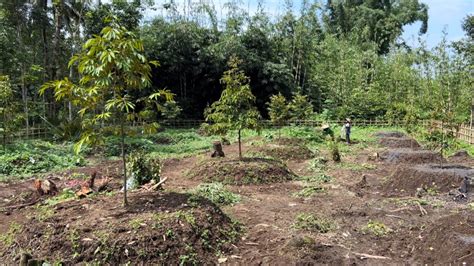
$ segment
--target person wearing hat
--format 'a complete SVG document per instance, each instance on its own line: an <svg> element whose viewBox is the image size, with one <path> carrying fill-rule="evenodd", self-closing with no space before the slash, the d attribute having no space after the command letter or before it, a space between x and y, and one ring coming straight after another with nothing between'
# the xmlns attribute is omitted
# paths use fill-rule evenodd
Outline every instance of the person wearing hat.
<svg viewBox="0 0 474 266"><path fill-rule="evenodd" d="M346 118L345 121L344 127L345 131L345 135L347 144L351 144L350 138L351 130L351 120L350 118Z"/></svg>
<svg viewBox="0 0 474 266"><path fill-rule="evenodd" d="M330 127L330 125L326 123L321 126L321 129L324 135L329 136L333 141L334 139L334 133Z"/></svg>

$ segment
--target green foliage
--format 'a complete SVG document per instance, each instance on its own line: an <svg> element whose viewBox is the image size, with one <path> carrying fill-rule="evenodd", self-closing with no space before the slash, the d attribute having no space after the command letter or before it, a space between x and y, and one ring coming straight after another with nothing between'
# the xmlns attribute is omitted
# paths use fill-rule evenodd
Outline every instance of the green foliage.
<svg viewBox="0 0 474 266"><path fill-rule="evenodd" d="M328 141L328 146L330 151L331 157L334 162L340 162L341 160L341 155L340 155L338 142L335 140L332 140Z"/></svg>
<svg viewBox="0 0 474 266"><path fill-rule="evenodd" d="M6 141L9 135L16 131L22 121L22 115L18 113L19 111L18 104L15 100L14 96L14 92L12 88L9 76L0 75L0 135L2 135L2 143L5 148L6 144Z"/></svg>
<svg viewBox="0 0 474 266"><path fill-rule="evenodd" d="M4 246L8 247L12 245L13 244L16 237L22 230L23 226L15 222L11 222L9 226L8 231L5 233L0 235L0 242L2 242Z"/></svg>
<svg viewBox="0 0 474 266"><path fill-rule="evenodd" d="M212 202L217 205L232 205L239 202L241 198L238 194L235 194L227 190L222 183L210 183L208 184L201 184L197 187L191 191L195 195L209 199Z"/></svg>
<svg viewBox="0 0 474 266"><path fill-rule="evenodd" d="M251 91L248 77L246 77L243 71L239 69L240 59L233 57L228 61L229 70L225 71L221 81L226 86L222 93L220 99L212 104L210 107L205 110L206 121L213 123L208 127L212 132L220 134L225 134L230 130L237 130L239 133L239 157L242 158L241 149L241 141L240 134L242 130L247 129L260 130L260 126L259 121L261 118L260 114L255 106L255 97Z"/></svg>
<svg viewBox="0 0 474 266"><path fill-rule="evenodd" d="M326 165L328 160L326 158L322 157L317 157L313 159L309 162L309 170L316 171L321 171L325 170L327 166Z"/></svg>
<svg viewBox="0 0 474 266"><path fill-rule="evenodd" d="M48 89L53 87L56 100L67 99L80 108L78 113L82 119L83 130L80 140L75 144L75 149L78 153L84 143L97 143L102 136L98 130L98 126L112 119L117 119L120 124L120 136L124 139L126 133L124 128L126 120L143 122L144 119L149 118L148 114L134 112L136 105L141 104L149 108L161 109L162 104L160 100L173 101L173 94L166 90L160 90L143 97L133 100L132 91L138 91L151 85L151 65L159 65L156 61L149 62L144 55L144 47L142 42L135 33L129 31L123 26L119 24L116 16L108 19L109 25L103 28L99 35L95 35L85 42L80 53L72 57L69 63L69 67L76 66L81 77L77 85L67 78L57 81L49 82L42 86L40 93L43 94ZM127 174L125 163L125 151L122 155L124 167L124 205L127 204L126 188ZM154 132L158 126L154 121L143 127L146 132ZM120 148L124 149L124 144L122 140Z"/></svg>
<svg viewBox="0 0 474 266"><path fill-rule="evenodd" d="M388 228L385 224L381 223L382 222L374 221L370 220L367 224L367 225L362 228L362 232L366 233L370 233L378 237L382 237L387 235L388 233L392 232L392 229Z"/></svg>
<svg viewBox="0 0 474 266"><path fill-rule="evenodd" d="M86 160L80 155L75 155L73 152L72 145L68 144L55 144L39 140L33 140L31 141L26 141L18 142L6 146L6 149L0 150L0 176L8 176L25 175L39 173L44 173L53 170L61 170L61 169L84 165Z"/></svg>
<svg viewBox="0 0 474 266"><path fill-rule="evenodd" d="M127 154L133 151L151 152L157 149L156 145L154 143L151 139L152 137L147 138L139 137L126 137L124 142L125 146L124 147ZM100 148L104 150L104 155L109 156L121 156L121 149L120 145L121 141L121 138L116 136L110 136L105 139L102 147Z"/></svg>
<svg viewBox="0 0 474 266"><path fill-rule="evenodd" d="M318 186L306 186L301 190L295 193L294 192L294 196L302 198L309 198L315 194L324 192L326 190L322 187Z"/></svg>
<svg viewBox="0 0 474 266"><path fill-rule="evenodd" d="M128 156L127 165L128 176L127 187L133 189L138 187L153 180L157 184L160 180L162 163L158 157L154 157L147 155L142 151L134 151Z"/></svg>
<svg viewBox="0 0 474 266"><path fill-rule="evenodd" d="M58 204L64 202L74 199L76 196L75 192L72 190L67 188L60 192L60 194L46 200L45 203L50 206L53 206Z"/></svg>
<svg viewBox="0 0 474 266"><path fill-rule="evenodd" d="M333 220L323 217L319 217L311 214L305 213L301 213L296 217L296 221L293 226L293 227L297 229L301 229L310 231L315 232L326 233L330 231L335 229L337 227Z"/></svg>
<svg viewBox="0 0 474 266"><path fill-rule="evenodd" d="M268 111L270 118L270 119L274 125L278 126L282 126L289 118L289 107L285 97L280 93L276 95L272 95L270 98L270 102L266 104L268 105Z"/></svg>
<svg viewBox="0 0 474 266"><path fill-rule="evenodd" d="M321 183L326 183L330 182L333 178L330 176L324 173L318 173L314 175L305 176L301 176L299 179L303 181Z"/></svg>
<svg viewBox="0 0 474 266"><path fill-rule="evenodd" d="M311 117L312 117L313 113L314 113L312 104L309 100L307 95L302 95L302 94L298 92L293 95L293 97L289 105L289 110L290 116L292 120L305 120Z"/></svg>
<svg viewBox="0 0 474 266"><path fill-rule="evenodd" d="M428 6L420 1L401 1L397 2L387 1L372 1L368 0L356 1L343 1L327 0L326 9L323 15L323 20L328 31L341 37L355 36L358 43L363 45L369 42L377 43L377 50L380 54L384 54L388 52L391 45L403 32L403 26L419 21L422 23L420 29L420 34L426 33L428 25Z"/></svg>

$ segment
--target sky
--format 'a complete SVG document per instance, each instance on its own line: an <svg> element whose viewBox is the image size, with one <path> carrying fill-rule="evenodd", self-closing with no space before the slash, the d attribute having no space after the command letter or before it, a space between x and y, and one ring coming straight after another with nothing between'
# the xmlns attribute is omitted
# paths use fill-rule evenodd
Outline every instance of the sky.
<svg viewBox="0 0 474 266"><path fill-rule="evenodd" d="M463 38L465 34L461 26L462 20L469 14L474 14L474 0L420 0L429 6L429 11L428 32L422 36L422 40L425 40L428 47L431 48L437 45L441 39L443 29L446 29L448 41L455 41ZM252 14L257 11L258 3L263 3L264 11L272 17L282 13L285 0L240 0L242 7ZM418 38L418 32L421 25L420 21L404 27L404 32L401 38L405 40L409 46L416 46ZM178 9L183 9L183 3L198 2L203 1L214 5L218 12L218 16L223 16L219 13L227 0L173 0L179 5ZM157 14L161 13L160 8L163 4L172 0L154 0L157 10L146 10L145 18L150 18ZM299 7L302 0L293 0L295 13L299 11ZM320 1L326 2L325 0Z"/></svg>
<svg viewBox="0 0 474 266"><path fill-rule="evenodd" d="M464 37L465 33L462 29L462 20L469 14L474 14L474 0L422 0L422 2L428 5L429 9L428 13L429 17L428 24L428 32L422 38L426 40L428 47L434 47L442 38L442 32L445 28L448 34L447 37L448 41L455 41ZM415 43L416 45L418 32L420 28L421 23L418 22L404 27L404 33L402 38L406 40L408 44L414 46Z"/></svg>

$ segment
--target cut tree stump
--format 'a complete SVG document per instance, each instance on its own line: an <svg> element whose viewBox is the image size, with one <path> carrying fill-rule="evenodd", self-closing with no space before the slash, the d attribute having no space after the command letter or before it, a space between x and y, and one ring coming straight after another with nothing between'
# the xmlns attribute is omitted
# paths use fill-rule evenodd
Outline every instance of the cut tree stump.
<svg viewBox="0 0 474 266"><path fill-rule="evenodd" d="M222 144L220 141L214 141L213 144L213 148L214 150L211 156L212 157L225 157L225 155L223 151Z"/></svg>
<svg viewBox="0 0 474 266"><path fill-rule="evenodd" d="M36 179L34 182L34 185L35 189L39 195L56 195L58 192L57 186L52 181L47 179L45 180Z"/></svg>

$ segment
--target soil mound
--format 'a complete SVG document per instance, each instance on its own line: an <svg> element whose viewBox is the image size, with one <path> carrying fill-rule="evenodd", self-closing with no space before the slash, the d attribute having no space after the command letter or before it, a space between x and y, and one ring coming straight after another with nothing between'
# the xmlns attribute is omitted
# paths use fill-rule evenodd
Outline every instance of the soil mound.
<svg viewBox="0 0 474 266"><path fill-rule="evenodd" d="M292 146L290 145L300 146L305 145L307 141L305 139L297 138L281 137L283 138L277 138L272 142L278 145L287 145Z"/></svg>
<svg viewBox="0 0 474 266"><path fill-rule="evenodd" d="M120 206L121 195L65 202L52 207L53 215L33 216L23 224L14 241L7 247L0 246L0 260L17 264L18 255L27 250L34 259L47 261L51 263L58 262L68 265L87 262L111 265L127 264L131 262L135 264L215 264L217 260L216 253L228 251L231 244L239 234L239 227L217 207L207 200L186 194L156 192L131 194L130 206L126 208L110 206Z"/></svg>
<svg viewBox="0 0 474 266"><path fill-rule="evenodd" d="M464 150L460 150L448 158L448 161L452 163L464 163L468 164L470 163L474 163L474 157L471 157L468 152Z"/></svg>
<svg viewBox="0 0 474 266"><path fill-rule="evenodd" d="M419 187L436 192L446 193L455 188L459 188L463 182L465 178L474 180L474 169L460 165L417 165L410 167L405 167L401 166L397 168L393 175L390 177L389 181L386 185L386 190L390 192L400 192L403 194L414 195Z"/></svg>
<svg viewBox="0 0 474 266"><path fill-rule="evenodd" d="M314 157L314 153L306 146L301 144L302 143L296 144L287 145L275 144L271 143L264 146L254 147L250 150L252 151L263 154L267 156L283 160L303 160L310 159Z"/></svg>
<svg viewBox="0 0 474 266"><path fill-rule="evenodd" d="M474 264L474 216L468 210L463 213L453 214L435 221L430 224L423 234L423 240L418 239L411 245L415 248L412 258L415 260L407 263L426 264L442 264L446 265L451 264L463 265L463 261L468 265Z"/></svg>
<svg viewBox="0 0 474 266"><path fill-rule="evenodd" d="M218 181L227 184L235 184L239 185L246 184L255 184L281 182L293 179L296 175L289 170L285 164L277 160L260 158L245 158L242 160L234 159L221 158L217 159L212 159L197 164L189 172L191 178L212 182Z"/></svg>
<svg viewBox="0 0 474 266"><path fill-rule="evenodd" d="M418 149L421 147L419 143L415 140L411 138L405 137L406 138L392 137L384 137L379 139L379 144L386 147L391 148L405 148Z"/></svg>
<svg viewBox="0 0 474 266"><path fill-rule="evenodd" d="M381 131L383 132L378 132L374 134L375 137L384 138L388 138L386 137L393 138L405 138L408 136L405 133L396 131Z"/></svg>
<svg viewBox="0 0 474 266"><path fill-rule="evenodd" d="M395 150L390 150L386 152L381 155L381 159L388 163L397 164L415 164L436 163L446 163L446 159L443 158L439 153L427 150L422 150L400 149Z"/></svg>

